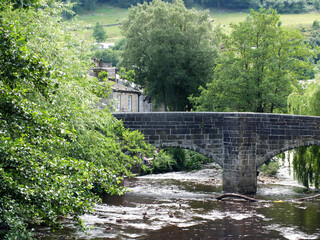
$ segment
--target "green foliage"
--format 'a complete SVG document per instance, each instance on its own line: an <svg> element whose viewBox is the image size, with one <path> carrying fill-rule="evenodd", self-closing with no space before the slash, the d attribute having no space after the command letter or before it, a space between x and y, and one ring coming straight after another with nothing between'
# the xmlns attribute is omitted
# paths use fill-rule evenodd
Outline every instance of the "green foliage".
<svg viewBox="0 0 320 240"><path fill-rule="evenodd" d="M293 162L293 167L295 174L297 178L304 186L308 187L313 184L315 187L319 188L320 178L320 146L312 146L310 147L301 147L295 150ZM319 77L312 82L308 84L308 83L303 87L295 89L289 97L288 100L288 110L290 113L302 115L313 115L320 116L320 88Z"/></svg>
<svg viewBox="0 0 320 240"><path fill-rule="evenodd" d="M90 11L94 11L92 10L96 9L97 4L97 0L62 0L62 2L67 3L69 3L69 1L72 5L72 11L73 11L78 14L81 13L87 12ZM69 15L68 15L67 17L73 17ZM69 12L68 10L67 12Z"/></svg>
<svg viewBox="0 0 320 240"><path fill-rule="evenodd" d="M123 50L124 46L125 46L125 42L126 42L124 38L123 37L120 41L115 44L112 48L114 50Z"/></svg>
<svg viewBox="0 0 320 240"><path fill-rule="evenodd" d="M23 0L25 1L17 0L2 0L0 4L0 10L6 6L10 4L12 4L13 8L15 9L22 8L39 7L41 6L41 0ZM46 1L49 2L51 1Z"/></svg>
<svg viewBox="0 0 320 240"><path fill-rule="evenodd" d="M172 156L175 161L174 168L175 171L181 171L186 169L187 161L186 151L184 149L178 148L170 148L166 149L167 154L168 153Z"/></svg>
<svg viewBox="0 0 320 240"><path fill-rule="evenodd" d="M198 169L200 169L203 165L212 161L211 159L203 155L196 152L184 149L178 148L168 148L161 151L159 155L152 155L153 159L150 163L150 166L145 165L141 165L140 172L141 175L156 173L162 173L176 171L188 171Z"/></svg>
<svg viewBox="0 0 320 240"><path fill-rule="evenodd" d="M152 170L154 170L149 166L145 164L142 164L140 167L140 175L145 175L152 174Z"/></svg>
<svg viewBox="0 0 320 240"><path fill-rule="evenodd" d="M313 5L316 10L320 10L320 0L314 0L313 3Z"/></svg>
<svg viewBox="0 0 320 240"><path fill-rule="evenodd" d="M119 72L119 74L121 78L122 79L126 80L130 82L134 82L135 75L135 71L133 70L128 70L128 72L125 68L121 68Z"/></svg>
<svg viewBox="0 0 320 240"><path fill-rule="evenodd" d="M187 170L187 171L191 170L200 169L203 165L207 163L212 162L212 160L205 156L196 152L184 149L178 148L170 148L166 149L166 151L170 156L171 154L174 160L175 160L173 168L174 171L180 171Z"/></svg>
<svg viewBox="0 0 320 240"><path fill-rule="evenodd" d="M259 169L259 170L263 172L263 174L267 176L272 177L276 175L280 167L277 161L278 160L272 160L268 162L263 164Z"/></svg>
<svg viewBox="0 0 320 240"><path fill-rule="evenodd" d="M185 170L191 170L200 169L204 164L212 162L213 161L209 158L203 155L193 151L185 150L186 152L186 158L187 160Z"/></svg>
<svg viewBox="0 0 320 240"><path fill-rule="evenodd" d="M152 163L151 168L152 166L152 173L156 174L159 173L171 172L173 169L174 161L172 157L172 156L160 152L156 157Z"/></svg>
<svg viewBox="0 0 320 240"><path fill-rule="evenodd" d="M296 177L304 186L308 187L313 184L316 188L319 188L320 184L320 147L318 146L312 146L310 147L301 147L297 149L294 155L293 161L293 165L294 171Z"/></svg>
<svg viewBox="0 0 320 240"><path fill-rule="evenodd" d="M297 13L308 12L309 10L307 3L305 0L264 0L262 6L262 7L267 9L270 8L275 9L280 13Z"/></svg>
<svg viewBox="0 0 320 240"><path fill-rule="evenodd" d="M98 77L100 80L106 80L108 76L108 72L104 71L100 71L102 72L99 72Z"/></svg>
<svg viewBox="0 0 320 240"><path fill-rule="evenodd" d="M272 8L276 10L281 13L298 13L305 12L309 11L308 1L302 0L184 0L184 4L188 7L192 7L195 4L199 5L206 8L215 8L236 9L234 10L241 9L258 9L262 7L265 8ZM137 3L143 3L143 0L99 0L99 2L107 2L115 5L119 7L126 8L130 7L132 5L137 5ZM313 2L309 1L309 4L317 9L318 5L318 0L314 0ZM167 0L167 2L174 2L171 0ZM144 2L151 2L151 0L148 0Z"/></svg>
<svg viewBox="0 0 320 240"><path fill-rule="evenodd" d="M210 8L220 8L241 9L246 9L248 8L256 5L258 1L254 0L184 0L184 4L189 7L190 5L190 8L193 4L197 4ZM131 6L132 5L136 5L139 3L147 2L148 3L153 1L151 0L100 0L100 2L109 2L119 7L124 7L126 8ZM169 0L165 1L168 2L173 2L175 1Z"/></svg>
<svg viewBox="0 0 320 240"><path fill-rule="evenodd" d="M124 128L120 122L114 119L108 110L102 111L95 107L99 99L99 83L97 79L86 77L90 67L91 48L88 41L81 39L72 31L76 26L61 21L60 15L65 9L61 3L57 2L42 8L25 10L21 9L15 10L8 5L4 5L0 14L0 169L0 239L30 239L32 235L29 224L43 224L54 228L60 225L61 217L71 216L81 224L79 216L89 211L99 199L91 190L98 188L110 194L121 194L125 189L119 185L123 176L130 176L129 167L135 162L134 155L150 149L143 141L143 136L137 132L132 132Z"/></svg>
<svg viewBox="0 0 320 240"><path fill-rule="evenodd" d="M202 92L200 97L192 97L193 102L198 105L197 110L222 111L277 112L284 112L286 109L287 96L292 92L292 86L297 84L297 79L302 79L306 77L311 65L309 62L309 58L312 54L308 45L304 44L303 36L297 31L286 29L278 25L279 17L275 10L270 10L261 9L259 13L252 10L247 20L238 24L231 24L232 31L230 35L226 37L225 43L222 48L222 56L218 61L215 71L214 80L208 84L206 89L202 88Z"/></svg>
<svg viewBox="0 0 320 240"><path fill-rule="evenodd" d="M153 174L169 172L173 171L173 167L175 164L175 160L171 157L173 156L169 154L162 150L159 153L155 154L156 153L150 154L150 153L146 156L152 159L149 165L147 165L144 163L141 165L140 170L140 174L142 175Z"/></svg>
<svg viewBox="0 0 320 240"><path fill-rule="evenodd" d="M120 60L120 55L119 51L118 51L111 49L104 49L102 50L96 50L94 53L94 57L98 59L100 59L102 58L104 63L111 63L113 67L114 66L117 66Z"/></svg>
<svg viewBox="0 0 320 240"><path fill-rule="evenodd" d="M146 2L150 2L153 0L100 0L100 2L109 2L115 5L116 6L123 8L128 8L133 5L133 6L138 4L138 3L142 4L140 3Z"/></svg>
<svg viewBox="0 0 320 240"><path fill-rule="evenodd" d="M313 28L318 29L320 26L320 24L318 20L315 20L312 25Z"/></svg>
<svg viewBox="0 0 320 240"><path fill-rule="evenodd" d="M97 22L93 29L93 37L95 38L97 42L101 42L107 39L107 36L105 31L102 25L98 22Z"/></svg>
<svg viewBox="0 0 320 240"><path fill-rule="evenodd" d="M89 183L94 181L94 174L86 169L95 168L94 165L83 161L56 154L53 149L65 148L72 137L72 133L65 129L63 122L59 122L55 115L50 115L47 111L28 99L28 95L34 95L45 101L56 88L53 83L49 68L44 60L28 52L25 38L20 35L14 25L1 19L0 24L1 28L0 37L1 41L0 70L2 77L1 81L0 116L1 120L0 129L1 134L0 141L0 220L0 236L9 239L19 237L26 238L31 235L26 228L28 222L34 222L45 223L52 226L58 226L58 216L69 214L75 217L89 210L91 206L91 201L95 199L89 190L93 186Z"/></svg>
<svg viewBox="0 0 320 240"><path fill-rule="evenodd" d="M123 33L126 39L126 43L123 52L123 61L121 65L127 69L134 69L136 74L135 82L145 89L147 96L151 97L157 105L164 105L165 110L183 110L190 109L191 105L187 98L192 93L197 94L199 86L204 86L212 74L212 70L217 54L216 46L217 40L211 26L209 12L199 12L195 10L188 10L184 5L182 0L177 0L172 4L164 2L160 0L155 0L149 4L145 3L131 8L130 7L128 21L123 24Z"/></svg>

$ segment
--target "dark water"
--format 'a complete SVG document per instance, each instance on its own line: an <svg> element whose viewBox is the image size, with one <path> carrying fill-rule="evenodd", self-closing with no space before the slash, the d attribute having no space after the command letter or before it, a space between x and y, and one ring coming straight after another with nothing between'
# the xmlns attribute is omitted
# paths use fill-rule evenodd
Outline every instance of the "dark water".
<svg viewBox="0 0 320 240"><path fill-rule="evenodd" d="M39 239L45 240L58 239L90 239L94 240L111 239L161 239L165 240L174 239L320 239L320 200L315 200L304 202L292 202L291 199L309 196L302 187L282 173L282 181L270 184L262 183L258 184L258 192L254 197L262 201L256 203L231 200L217 201L212 198L221 194L221 170L217 170L213 165L200 171L160 174L140 177L126 181L126 185L131 191L120 197L109 197L104 199L104 203L95 207L95 213L83 216L84 222L92 228L85 233L79 231L70 223L66 222L64 230L51 233L46 229L41 229L38 233Z"/></svg>

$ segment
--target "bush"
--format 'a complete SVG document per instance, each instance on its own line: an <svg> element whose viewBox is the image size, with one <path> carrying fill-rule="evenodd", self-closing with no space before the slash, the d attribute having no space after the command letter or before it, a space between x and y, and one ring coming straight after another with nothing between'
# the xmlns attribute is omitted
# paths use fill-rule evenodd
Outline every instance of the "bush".
<svg viewBox="0 0 320 240"><path fill-rule="evenodd" d="M175 163L173 167L174 171L179 171L186 170L187 162L186 155L186 151L184 149L178 148L169 148L165 151L171 155L172 155L173 159L175 159Z"/></svg>
<svg viewBox="0 0 320 240"><path fill-rule="evenodd" d="M145 164L142 164L140 168L140 175L145 175L152 174L153 172L153 168Z"/></svg>
<svg viewBox="0 0 320 240"><path fill-rule="evenodd" d="M276 175L280 167L278 163L279 162L277 162L273 160L272 160L270 161L269 161L263 164L259 169L259 170L263 172L263 174L267 176L272 177Z"/></svg>
<svg viewBox="0 0 320 240"><path fill-rule="evenodd" d="M318 20L315 20L313 23L312 27L316 29L320 27L320 24Z"/></svg>
<svg viewBox="0 0 320 240"><path fill-rule="evenodd" d="M159 155L155 155L153 161L151 161L150 166L145 165L145 164L140 167L140 174L143 175L155 173L162 173L176 171L188 171L198 169L200 169L203 165L212 161L211 159L203 155L196 152L184 149L178 148L168 148L164 151L160 151Z"/></svg>
<svg viewBox="0 0 320 240"><path fill-rule="evenodd" d="M162 173L171 172L173 171L173 167L176 163L172 157L173 156L163 153L160 152L158 156L154 159L152 163L153 173Z"/></svg>
<svg viewBox="0 0 320 240"><path fill-rule="evenodd" d="M119 62L120 60L119 51L114 50L110 49L104 49L102 50L96 50L93 57L98 58L96 59L100 59L102 58L104 63L110 63L113 65L111 66L116 66Z"/></svg>
<svg viewBox="0 0 320 240"><path fill-rule="evenodd" d="M152 155L153 158L148 165L144 163L140 166L140 175L154 174L170 172L174 171L174 166L177 164L172 155L169 154L162 150L157 154L150 154L149 159Z"/></svg>
<svg viewBox="0 0 320 240"><path fill-rule="evenodd" d="M186 149L187 155L187 161L186 170L190 170L199 169L205 164L213 161L209 158L199 153L192 151L187 151Z"/></svg>
<svg viewBox="0 0 320 240"><path fill-rule="evenodd" d="M108 75L108 72L104 71L100 71L102 72L99 72L98 77L98 79L102 81L106 79L107 79Z"/></svg>

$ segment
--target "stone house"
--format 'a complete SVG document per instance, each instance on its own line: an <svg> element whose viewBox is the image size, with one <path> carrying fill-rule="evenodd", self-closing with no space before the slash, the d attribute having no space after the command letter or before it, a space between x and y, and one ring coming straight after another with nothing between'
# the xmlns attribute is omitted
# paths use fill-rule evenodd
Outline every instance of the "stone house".
<svg viewBox="0 0 320 240"><path fill-rule="evenodd" d="M104 71L108 71L108 76L109 82L113 83L111 96L107 99L100 99L99 106L104 109L107 106L113 106L113 111L118 112L153 112L154 108L151 100L146 97L143 93L142 89L138 88L134 83L131 83L125 80L120 79L120 76L116 72L116 68L108 64L96 64L96 66L93 70L92 76L98 77L99 72Z"/></svg>

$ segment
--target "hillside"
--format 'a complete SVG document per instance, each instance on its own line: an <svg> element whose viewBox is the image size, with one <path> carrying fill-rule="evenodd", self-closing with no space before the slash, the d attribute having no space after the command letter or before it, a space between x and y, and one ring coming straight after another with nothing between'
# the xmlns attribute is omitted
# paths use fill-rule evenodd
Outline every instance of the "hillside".
<svg viewBox="0 0 320 240"><path fill-rule="evenodd" d="M120 24L127 18L128 9L119 8L111 6L107 4L102 4L94 11L79 15L78 19L85 24L84 25L93 27L96 22L98 22L103 25L107 25ZM314 20L320 20L320 16L318 13L312 12L311 13L295 14L281 14L281 21L283 26L294 27L302 27L306 28L311 26ZM244 21L248 14L247 12L233 12L221 10L215 10L214 8L211 12L215 24L220 24L227 27L231 23L237 23L241 21ZM121 38L121 34L120 25L104 27L107 33L108 37L108 41L115 42Z"/></svg>

